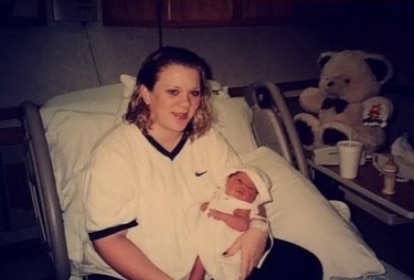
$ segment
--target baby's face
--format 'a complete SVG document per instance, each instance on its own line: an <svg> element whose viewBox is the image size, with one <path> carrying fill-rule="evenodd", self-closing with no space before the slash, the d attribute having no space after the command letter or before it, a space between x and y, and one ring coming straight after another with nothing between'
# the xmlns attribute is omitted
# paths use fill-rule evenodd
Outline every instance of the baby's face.
<svg viewBox="0 0 414 280"><path fill-rule="evenodd" d="M258 193L256 188L253 182L247 174L243 172L237 172L231 175L230 175L226 182L226 194L230 196L238 199L243 201L250 202L250 203L254 201Z"/></svg>

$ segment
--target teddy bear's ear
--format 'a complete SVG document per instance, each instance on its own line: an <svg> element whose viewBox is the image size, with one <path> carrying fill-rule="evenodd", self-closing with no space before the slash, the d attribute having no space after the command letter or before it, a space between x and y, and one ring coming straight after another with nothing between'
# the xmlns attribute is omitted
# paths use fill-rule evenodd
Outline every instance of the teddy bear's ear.
<svg viewBox="0 0 414 280"><path fill-rule="evenodd" d="M377 79L380 84L384 84L386 82L392 77L393 73L393 67L390 61L383 56L378 54L367 54L364 58L364 59Z"/></svg>
<svg viewBox="0 0 414 280"><path fill-rule="evenodd" d="M320 70L322 70L326 63L330 60L332 56L333 56L338 52L323 52L319 57L317 63Z"/></svg>

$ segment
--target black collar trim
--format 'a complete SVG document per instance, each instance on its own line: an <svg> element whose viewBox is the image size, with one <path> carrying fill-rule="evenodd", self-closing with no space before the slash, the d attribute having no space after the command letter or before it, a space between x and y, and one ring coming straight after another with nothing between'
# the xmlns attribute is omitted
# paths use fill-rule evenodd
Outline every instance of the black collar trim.
<svg viewBox="0 0 414 280"><path fill-rule="evenodd" d="M153 147L157 149L160 153L172 160L177 156L182 149L186 142L189 137L190 133L186 130L183 134L182 138L181 139L173 150L170 152L164 148L161 144L145 131L143 133L144 135Z"/></svg>

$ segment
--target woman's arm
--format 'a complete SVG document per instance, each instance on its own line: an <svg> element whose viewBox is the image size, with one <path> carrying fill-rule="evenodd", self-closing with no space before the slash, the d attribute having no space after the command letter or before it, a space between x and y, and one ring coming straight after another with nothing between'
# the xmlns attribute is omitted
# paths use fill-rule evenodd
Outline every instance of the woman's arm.
<svg viewBox="0 0 414 280"><path fill-rule="evenodd" d="M241 262L241 266L240 279L242 280L247 278L250 274L254 267L258 265L260 261L264 254L267 242L269 235L267 224L265 224L265 227L252 227L252 225L237 239L223 255L227 256L231 256L240 250L242 258ZM266 212L264 206L259 206L259 216L266 220ZM251 222L265 223L266 222L255 219ZM266 230L263 229L266 227Z"/></svg>
<svg viewBox="0 0 414 280"><path fill-rule="evenodd" d="M125 230L93 241L93 244L97 252L108 265L127 279L136 280L143 280L141 279L150 280L172 280L172 278L167 275L152 263L137 246L130 241L126 236L127 230Z"/></svg>
<svg viewBox="0 0 414 280"><path fill-rule="evenodd" d="M264 254L269 234L258 229L248 227L250 228L240 236L226 252L228 256L234 255L237 251L241 251L242 258L241 271L241 280L246 278L260 261ZM219 179L218 182L225 176L224 171L233 168L237 168L241 163L240 159L235 152L219 133L215 133L216 139L210 142L208 146L211 160L211 167L216 171L215 173ZM259 215L266 216L263 206L259 211Z"/></svg>

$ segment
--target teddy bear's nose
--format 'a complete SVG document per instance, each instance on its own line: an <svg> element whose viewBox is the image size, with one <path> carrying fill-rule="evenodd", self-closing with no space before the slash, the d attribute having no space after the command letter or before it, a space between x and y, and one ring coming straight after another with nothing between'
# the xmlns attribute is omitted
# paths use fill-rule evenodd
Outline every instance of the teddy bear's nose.
<svg viewBox="0 0 414 280"><path fill-rule="evenodd" d="M329 81L327 84L328 87L330 87L334 86L335 83L333 81Z"/></svg>

